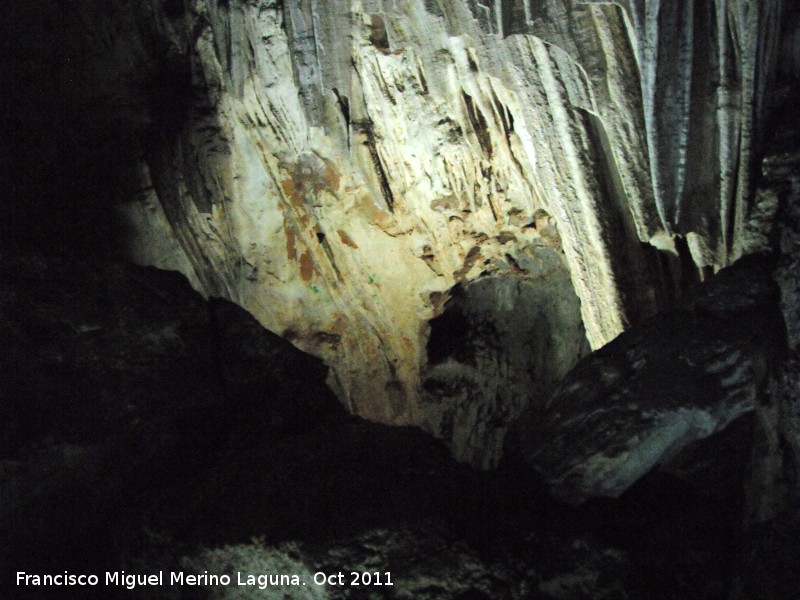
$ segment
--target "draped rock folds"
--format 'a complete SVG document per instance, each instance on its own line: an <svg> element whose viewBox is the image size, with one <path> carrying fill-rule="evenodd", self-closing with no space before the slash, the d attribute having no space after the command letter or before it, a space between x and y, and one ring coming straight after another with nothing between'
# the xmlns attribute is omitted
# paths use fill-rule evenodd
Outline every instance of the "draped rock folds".
<svg viewBox="0 0 800 600"><path fill-rule="evenodd" d="M752 155L758 144L782 3L627 0L621 2L444 0L195 0L184 3L112 1L100 8L93 2L60 6L70 62L60 71L64 81L84 82L68 89L77 106L105 105L115 128L125 122L123 147L136 164L116 184L131 257L142 263L183 271L203 294L224 296L249 310L261 323L332 366L331 384L351 411L378 421L417 425L442 436L442 413L424 400L421 385L430 320L440 314L451 288L486 275L504 275L538 247L554 248L568 271L589 343L595 349L670 302L691 256L698 266L720 267L753 248L743 244ZM537 226L540 210L553 221L545 228Z"/></svg>

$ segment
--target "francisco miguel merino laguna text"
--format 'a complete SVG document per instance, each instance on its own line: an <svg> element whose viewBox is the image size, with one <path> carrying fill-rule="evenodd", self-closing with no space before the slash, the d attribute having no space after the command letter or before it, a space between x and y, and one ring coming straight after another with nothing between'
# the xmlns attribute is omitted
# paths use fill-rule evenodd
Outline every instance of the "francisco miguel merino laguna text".
<svg viewBox="0 0 800 600"><path fill-rule="evenodd" d="M134 574L123 571L105 572L102 579L96 574L74 574L67 572L55 574L30 574L23 571L17 571L16 576L16 586L60 586L75 587L100 585L101 580L106 586L119 586L131 590L139 586L162 586L166 584L172 586L229 586L232 582L231 576L226 574L209 574L206 570L201 574L189 574L182 572L170 572L166 579L163 570L153 574ZM244 586L255 586L263 590L270 586L298 586L305 585L297 574L252 574L237 572L235 585Z"/></svg>

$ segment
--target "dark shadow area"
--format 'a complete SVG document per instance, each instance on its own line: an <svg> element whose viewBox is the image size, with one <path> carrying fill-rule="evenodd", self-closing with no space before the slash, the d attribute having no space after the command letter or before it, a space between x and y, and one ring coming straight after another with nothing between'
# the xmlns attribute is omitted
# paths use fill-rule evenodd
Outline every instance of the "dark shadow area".
<svg viewBox="0 0 800 600"><path fill-rule="evenodd" d="M646 598L724 598L728 550L735 547L748 425L731 430L731 440L695 448L691 473L681 466L645 477L618 501L595 501L574 509L555 501L513 450L493 473L481 473L452 460L443 445L417 430L378 425L347 415L325 385L326 367L260 327L246 312L224 301L205 302L179 275L122 265L32 255L22 260L3 257L0 281L5 292L0 302L0 345L14 350L1 356L0 377L2 500L0 565L6 590L13 572L55 573L151 572L188 569L183 556L208 569L203 550L231 544L255 557L277 555L316 568L344 569L363 564L394 571L402 586L379 596L390 598L434 578L438 586L414 597L519 597L518 585L562 592L537 594L542 598L586 597L599 590L622 590ZM69 590L71 598L207 598L203 588L142 588L131 591L103 587ZM63 589L12 588L14 598L64 598ZM236 551L221 549L231 569L236 566ZM360 597L352 589L330 597Z"/></svg>
<svg viewBox="0 0 800 600"><path fill-rule="evenodd" d="M451 297L445 310L441 315L431 321L431 328L427 346L427 365L434 366L441 363L451 357L460 361L467 361L472 354L470 342L470 322L460 306L464 295L463 286L459 284L451 293Z"/></svg>
<svg viewBox="0 0 800 600"><path fill-rule="evenodd" d="M2 303L1 343L15 350L3 356L0 407L3 422L4 508L0 530L5 541L2 559L4 578L15 569L41 572L122 567L135 554L148 547L147 531L156 531L172 541L175 551L199 543L214 545L264 536L267 541L327 539L397 522L444 514L466 493L470 470L451 461L441 445L418 431L371 424L347 415L325 384L327 368L267 331L242 309L219 299L207 304L179 275L136 267L38 258L4 261L0 278L9 295Z"/></svg>
<svg viewBox="0 0 800 600"><path fill-rule="evenodd" d="M142 154L142 140L173 136L186 126L194 94L188 60L153 34L146 7L93 0L77 4L36 1L7 3L0 25L0 46L3 58L0 65L0 127L4 133L0 142L0 163L6 215L0 226L0 242L5 248L36 249L46 252L88 255L115 253L123 234L111 208L133 190L123 189ZM174 17L181 3L167 2L163 8ZM149 49L133 42L138 36L152 43Z"/></svg>

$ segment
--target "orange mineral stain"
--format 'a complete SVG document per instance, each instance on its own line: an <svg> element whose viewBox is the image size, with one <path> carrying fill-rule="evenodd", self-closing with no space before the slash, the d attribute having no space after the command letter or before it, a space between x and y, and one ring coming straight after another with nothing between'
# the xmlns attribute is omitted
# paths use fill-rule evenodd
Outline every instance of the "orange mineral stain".
<svg viewBox="0 0 800 600"><path fill-rule="evenodd" d="M301 276L302 280L306 282L310 281L313 275L314 271L314 264L313 259L310 252L306 251L300 256Z"/></svg>
<svg viewBox="0 0 800 600"><path fill-rule="evenodd" d="M358 249L359 247L345 231L341 230L336 230L339 236L342 243L354 249Z"/></svg>
<svg viewBox="0 0 800 600"><path fill-rule="evenodd" d="M295 207L300 207L304 206L303 198L300 190L299 190L293 179L286 179L282 181L282 188L285 195Z"/></svg>
<svg viewBox="0 0 800 600"><path fill-rule="evenodd" d="M296 234L294 228L286 222L284 218L284 229L286 240L286 245L287 255L290 260L297 260L296 239Z"/></svg>

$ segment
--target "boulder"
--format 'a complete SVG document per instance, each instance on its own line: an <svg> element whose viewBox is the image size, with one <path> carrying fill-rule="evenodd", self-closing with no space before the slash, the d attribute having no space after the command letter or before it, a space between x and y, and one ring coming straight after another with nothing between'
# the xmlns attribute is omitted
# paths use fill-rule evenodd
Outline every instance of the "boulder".
<svg viewBox="0 0 800 600"><path fill-rule="evenodd" d="M601 349L586 357L563 379L543 410L531 412L526 418L522 440L526 458L557 496L574 503L596 496L617 497L651 469L673 457L688 444L707 437L725 427L739 417L755 409L771 367L776 367L786 342L776 288L770 276L770 262L761 257L747 258L724 270L693 291L674 309L627 331Z"/></svg>

